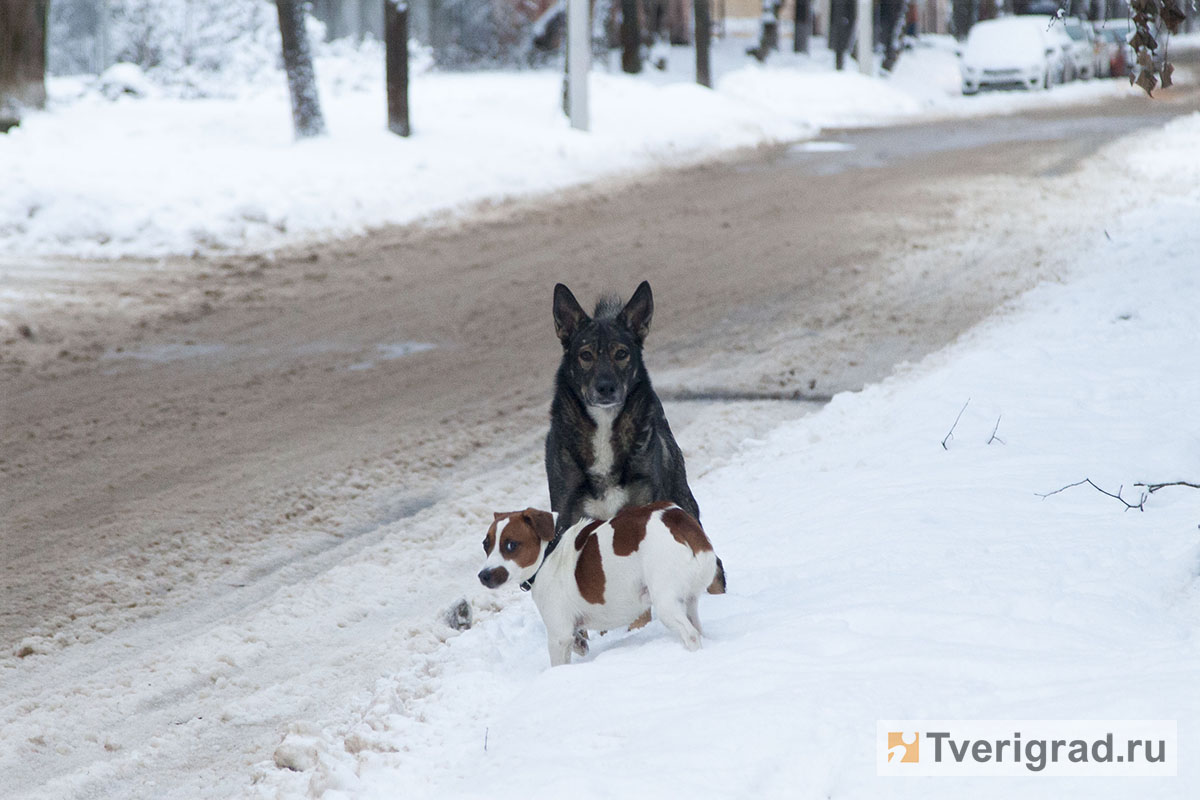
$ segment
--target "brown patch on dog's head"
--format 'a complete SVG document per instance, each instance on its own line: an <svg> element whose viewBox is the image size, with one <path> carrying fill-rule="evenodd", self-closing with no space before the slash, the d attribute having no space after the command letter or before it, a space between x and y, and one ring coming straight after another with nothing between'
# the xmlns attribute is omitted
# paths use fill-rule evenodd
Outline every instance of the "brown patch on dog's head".
<svg viewBox="0 0 1200 800"><path fill-rule="evenodd" d="M613 537L613 546L614 554L618 556L628 556L637 551L646 533L646 525L653 512L673 506L670 502L660 502L642 506L624 508L615 515L610 522L614 532Z"/></svg>
<svg viewBox="0 0 1200 800"><path fill-rule="evenodd" d="M604 603L605 577L599 545L597 538L589 535L580 551L575 570L575 577L580 594L587 603L600 605Z"/></svg>
<svg viewBox="0 0 1200 800"><path fill-rule="evenodd" d="M677 541L688 546L694 554L714 550L698 521L688 513L678 508L672 508L665 511L662 516L662 521Z"/></svg>
<svg viewBox="0 0 1200 800"><path fill-rule="evenodd" d="M543 543L552 540L554 536L554 523L552 514L538 509L528 508L522 511L497 513L484 541L485 551L490 554L497 547L500 556L505 560L513 562L522 568L528 568L537 561L541 553Z"/></svg>
<svg viewBox="0 0 1200 800"><path fill-rule="evenodd" d="M586 542L593 532L605 522L602 520L593 520L585 525L576 536L575 543L575 550L578 551L582 550Z"/></svg>
<svg viewBox="0 0 1200 800"><path fill-rule="evenodd" d="M522 520L534 530L539 538L547 542L553 540L555 533L555 524L553 515L549 512L530 507L520 512Z"/></svg>

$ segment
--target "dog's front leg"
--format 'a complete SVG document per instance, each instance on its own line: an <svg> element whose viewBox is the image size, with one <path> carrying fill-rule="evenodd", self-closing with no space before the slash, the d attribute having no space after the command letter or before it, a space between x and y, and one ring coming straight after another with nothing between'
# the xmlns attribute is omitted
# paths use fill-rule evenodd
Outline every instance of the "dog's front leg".
<svg viewBox="0 0 1200 800"><path fill-rule="evenodd" d="M583 515L583 508L587 493L586 485L582 482L570 488L567 492L556 522L556 533L560 534L568 529L577 522Z"/></svg>
<svg viewBox="0 0 1200 800"><path fill-rule="evenodd" d="M571 653L575 643L574 631L569 631L563 636L559 631L548 635L548 648L551 667L559 666L570 663Z"/></svg>

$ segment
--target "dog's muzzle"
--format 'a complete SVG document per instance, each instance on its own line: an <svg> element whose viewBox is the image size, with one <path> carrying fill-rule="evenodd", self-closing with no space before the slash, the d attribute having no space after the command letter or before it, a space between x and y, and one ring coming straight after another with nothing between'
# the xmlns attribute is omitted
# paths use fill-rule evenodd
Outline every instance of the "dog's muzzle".
<svg viewBox="0 0 1200 800"><path fill-rule="evenodd" d="M488 588L495 588L506 582L508 578L508 570L504 567L497 567L495 568L481 570L478 574L478 578L483 585Z"/></svg>

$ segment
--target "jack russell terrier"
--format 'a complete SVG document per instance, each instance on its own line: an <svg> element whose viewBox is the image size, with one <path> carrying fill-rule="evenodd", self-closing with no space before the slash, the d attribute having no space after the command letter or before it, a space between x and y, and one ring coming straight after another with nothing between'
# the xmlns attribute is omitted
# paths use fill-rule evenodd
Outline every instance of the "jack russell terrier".
<svg viewBox="0 0 1200 800"><path fill-rule="evenodd" d="M485 587L496 588L511 580L530 590L547 630L551 666L569 663L571 650L586 654L586 630L608 630L632 625L651 611L693 651L701 647L698 595L705 591L712 594L725 593L725 571L697 520L674 503L661 502L622 510L609 521L582 519L556 538L554 515L536 509L496 514L483 543L487 561L477 576Z"/></svg>

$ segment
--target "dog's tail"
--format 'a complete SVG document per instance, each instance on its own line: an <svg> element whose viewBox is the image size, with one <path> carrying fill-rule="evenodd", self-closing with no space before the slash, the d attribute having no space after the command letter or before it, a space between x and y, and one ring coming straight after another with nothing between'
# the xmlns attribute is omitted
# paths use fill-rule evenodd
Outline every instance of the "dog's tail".
<svg viewBox="0 0 1200 800"><path fill-rule="evenodd" d="M714 577L707 590L708 594L722 594L726 592L726 578L725 573L721 559L717 556L716 561L716 569Z"/></svg>

